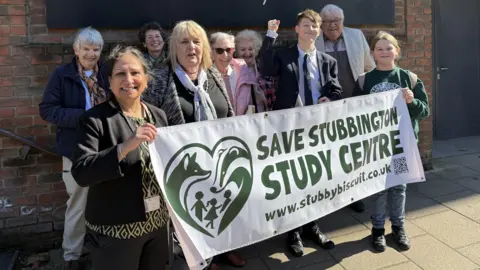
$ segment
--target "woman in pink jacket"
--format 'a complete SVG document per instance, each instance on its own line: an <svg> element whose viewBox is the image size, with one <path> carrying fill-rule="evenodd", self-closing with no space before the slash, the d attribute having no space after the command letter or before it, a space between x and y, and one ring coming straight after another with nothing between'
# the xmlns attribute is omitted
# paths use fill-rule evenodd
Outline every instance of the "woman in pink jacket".
<svg viewBox="0 0 480 270"><path fill-rule="evenodd" d="M227 88L230 100L234 108L236 115L242 115L247 113L260 112L266 111L266 101L264 93L260 90L255 74L251 72L247 65L243 59L236 59L232 57L235 50L235 36L222 32L218 32L211 35L210 41L212 49L212 57L215 66L222 75ZM254 110L248 108L253 105Z"/></svg>

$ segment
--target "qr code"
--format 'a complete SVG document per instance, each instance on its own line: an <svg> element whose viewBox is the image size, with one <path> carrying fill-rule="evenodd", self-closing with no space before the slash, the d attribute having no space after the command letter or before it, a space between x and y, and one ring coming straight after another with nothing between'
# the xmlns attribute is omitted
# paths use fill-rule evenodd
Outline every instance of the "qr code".
<svg viewBox="0 0 480 270"><path fill-rule="evenodd" d="M409 172L405 156L400 158L397 158L393 159L394 171L395 175L407 173Z"/></svg>

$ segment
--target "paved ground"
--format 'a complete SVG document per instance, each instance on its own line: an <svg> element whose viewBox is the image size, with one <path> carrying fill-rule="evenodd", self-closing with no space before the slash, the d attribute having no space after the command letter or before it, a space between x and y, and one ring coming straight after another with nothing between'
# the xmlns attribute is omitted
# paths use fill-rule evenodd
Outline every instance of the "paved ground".
<svg viewBox="0 0 480 270"><path fill-rule="evenodd" d="M285 239L281 236L269 240L246 248L240 251L248 260L248 269L256 270L269 269L275 270L290 269L314 270L321 269L382 269L480 269L480 152L438 159L434 161L435 170L426 174L427 182L408 185L406 231L411 236L412 248L406 252L400 252L396 250L390 236L386 236L389 247L384 253L378 254L373 252L369 244L370 226L368 213L358 214L346 209L340 211L320 220L322 227L336 244L336 248L330 251L318 250L313 243L307 243L306 254L300 258L292 258L285 250ZM52 258L50 265L41 269L60 269L59 264L61 257L59 250L50 251ZM387 229L389 235L391 230Z"/></svg>

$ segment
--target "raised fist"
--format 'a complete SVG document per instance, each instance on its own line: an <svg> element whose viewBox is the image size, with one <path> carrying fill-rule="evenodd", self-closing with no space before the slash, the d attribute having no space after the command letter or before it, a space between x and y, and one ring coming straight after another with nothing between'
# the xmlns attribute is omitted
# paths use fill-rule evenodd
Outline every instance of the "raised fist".
<svg viewBox="0 0 480 270"><path fill-rule="evenodd" d="M280 24L280 20L272 19L274 20L269 20L268 23L268 30L270 30L276 32L277 32L278 29Z"/></svg>

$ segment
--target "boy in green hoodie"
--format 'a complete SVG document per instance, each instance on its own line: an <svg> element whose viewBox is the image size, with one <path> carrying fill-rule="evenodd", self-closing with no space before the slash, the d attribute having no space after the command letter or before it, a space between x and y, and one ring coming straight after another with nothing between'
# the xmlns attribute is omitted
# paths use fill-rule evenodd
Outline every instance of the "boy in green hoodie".
<svg viewBox="0 0 480 270"><path fill-rule="evenodd" d="M377 65L376 68L371 71L359 76L353 94L355 96L377 93L397 89L402 89L403 95L407 105L415 135L418 141L419 126L418 121L429 116L429 112L428 97L425 90L423 82L412 72L400 68L395 63L400 53L400 48L396 39L391 35L381 31L372 41L371 47L372 53ZM404 227L405 215L406 185L402 184L388 189L373 195L374 203L371 212L371 221L373 226L371 236L372 244L375 250L382 252L386 249L385 231L384 226L386 217L387 199L387 193L389 198L388 203L390 218L392 225L392 232L395 242L401 250L406 250L410 249L410 242Z"/></svg>

